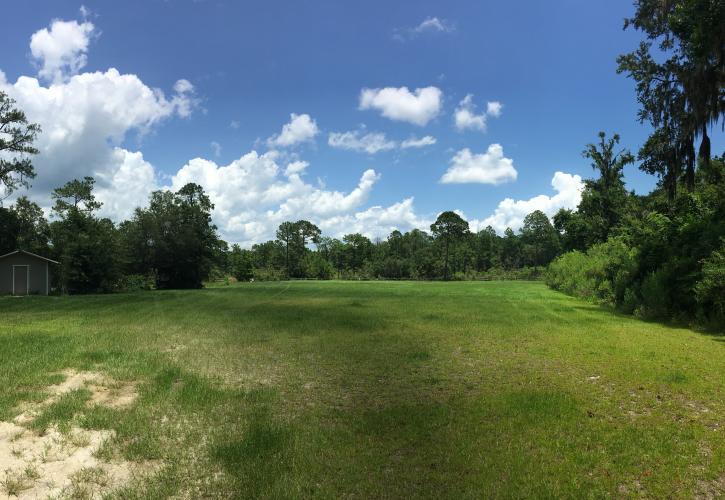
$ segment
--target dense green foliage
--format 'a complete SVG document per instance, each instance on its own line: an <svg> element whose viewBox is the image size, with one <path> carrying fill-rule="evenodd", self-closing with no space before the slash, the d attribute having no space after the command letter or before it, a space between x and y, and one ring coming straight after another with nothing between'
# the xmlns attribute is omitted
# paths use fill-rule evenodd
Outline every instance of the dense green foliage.
<svg viewBox="0 0 725 500"><path fill-rule="evenodd" d="M723 380L725 376L725 347L718 337L617 316L535 283L513 282L325 282L247 283L200 290L0 300L0 420L9 421L30 401L42 401L48 385L60 382L58 372L68 369L100 371L120 381L136 382L140 396L132 406L117 408L79 404L62 411L49 406L33 426L72 423L86 428L114 430L101 455L140 463L140 474L123 483L123 490L110 498L502 498L718 498L725 464Z"/></svg>
<svg viewBox="0 0 725 500"><path fill-rule="evenodd" d="M123 249L124 267L128 273L140 275L154 274L157 288L200 288L203 281L207 279L223 245L216 233L216 228L211 222L211 211L214 207L200 185L188 184L175 193L168 191L159 191L152 193L148 209L137 208L132 219L121 224L119 232Z"/></svg>
<svg viewBox="0 0 725 500"><path fill-rule="evenodd" d="M601 173L599 181L589 181L577 212L561 212L554 217L555 224L563 233L564 249L577 251L563 255L550 265L546 280L555 288L649 317L725 325L725 276L722 251L725 246L725 164L722 157L711 157L708 127L725 116L725 2L705 0L682 0L670 2L640 0L634 17L625 23L645 32L649 41L642 43L636 52L619 57L619 69L635 80L641 120L650 124L655 130L639 151L640 170L660 176L658 187L646 197L625 193L621 174L609 176L601 166L609 163L604 155L590 154ZM612 142L605 143L602 136L600 151L611 150ZM629 163L633 158L624 151L620 163ZM605 180L610 178L615 189L603 189ZM651 53L654 40L658 45L659 53ZM695 155L695 140L699 138L700 145Z"/></svg>

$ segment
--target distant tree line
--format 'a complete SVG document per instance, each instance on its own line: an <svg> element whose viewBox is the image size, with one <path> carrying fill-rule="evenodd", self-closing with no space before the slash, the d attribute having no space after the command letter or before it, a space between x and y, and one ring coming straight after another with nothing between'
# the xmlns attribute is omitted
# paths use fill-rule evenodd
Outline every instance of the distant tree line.
<svg viewBox="0 0 725 500"><path fill-rule="evenodd" d="M522 229L516 234L510 228L502 238L490 226L478 232L470 231L468 223L454 212L448 211L440 214L428 232L416 229L405 233L395 230L385 239L373 240L359 233L346 234L341 239L322 236L319 228L307 220L284 222L278 227L275 240L254 245L248 251L234 244L226 255L226 268L237 280L304 278L327 279L465 279L507 277L535 277L560 251L561 245L559 236L547 216L539 210L526 216Z"/></svg>

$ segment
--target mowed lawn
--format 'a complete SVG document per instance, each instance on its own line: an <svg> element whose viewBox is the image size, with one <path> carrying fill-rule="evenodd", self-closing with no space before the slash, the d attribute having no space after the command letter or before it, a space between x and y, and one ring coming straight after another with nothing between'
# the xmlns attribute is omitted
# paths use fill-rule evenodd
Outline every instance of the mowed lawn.
<svg viewBox="0 0 725 500"><path fill-rule="evenodd" d="M41 401L48 385L60 382L62 370L93 371L137 384L139 396L131 406L116 408L66 403L42 415L46 425L71 423L85 428L114 430L116 436L103 447L103 454L150 465L146 477L115 493L125 497L409 498L634 497L719 497L725 487L725 337L665 326L615 314L547 289L543 284L520 282L285 282L244 284L193 291L170 291L100 296L0 298L0 421L10 421L27 401Z"/></svg>

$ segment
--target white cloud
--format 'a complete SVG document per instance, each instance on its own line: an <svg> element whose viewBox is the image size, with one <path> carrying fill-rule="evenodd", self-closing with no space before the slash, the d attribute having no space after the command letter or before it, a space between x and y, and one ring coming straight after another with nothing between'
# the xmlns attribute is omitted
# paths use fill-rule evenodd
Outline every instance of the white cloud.
<svg viewBox="0 0 725 500"><path fill-rule="evenodd" d="M175 92L171 100L171 104L175 109L177 114L181 117L185 118L191 115L194 108L198 105L199 101L196 97L194 85L186 79L180 79L174 84L173 88Z"/></svg>
<svg viewBox="0 0 725 500"><path fill-rule="evenodd" d="M102 171L93 172L97 182L96 196L103 204L99 215L116 220L122 220L131 217L135 208L147 205L149 194L158 188L154 167L144 159L142 152L131 152L119 147L114 147L108 158L107 168Z"/></svg>
<svg viewBox="0 0 725 500"><path fill-rule="evenodd" d="M233 129L239 129L240 125L240 122L236 120L232 120L229 126Z"/></svg>
<svg viewBox="0 0 725 500"><path fill-rule="evenodd" d="M312 141L319 132L316 122L307 114L298 115L293 112L290 116L290 122L284 125L280 134L271 137L266 141L270 147L289 147L300 143Z"/></svg>
<svg viewBox="0 0 725 500"><path fill-rule="evenodd" d="M345 132L333 132L329 134L328 141L328 145L335 148L365 152L369 154L374 154L381 151L387 151L396 148L396 142L387 139L383 133L375 132L362 135L361 131L349 131Z"/></svg>
<svg viewBox="0 0 725 500"><path fill-rule="evenodd" d="M451 160L451 164L440 180L441 183L479 183L496 185L507 182L516 180L517 172L511 159L504 157L503 149L500 144L491 144L485 153L479 154L474 154L467 148L458 151Z"/></svg>
<svg viewBox="0 0 725 500"><path fill-rule="evenodd" d="M128 74L123 75L112 68L104 72L83 73L72 77L66 82L43 87L36 78L20 76L15 83L7 82L4 75L0 74L0 88L17 101L19 107L24 110L30 122L39 123L43 129L36 142L40 153L34 160L38 176L33 182L36 192L45 193L71 179L87 175L110 178L114 168L118 168L119 163L110 160L114 146L119 146L130 132L135 131L142 135L160 122L173 116L183 116L191 112L193 105L186 94L177 93L167 98L161 90L148 87L136 75Z"/></svg>
<svg viewBox="0 0 725 500"><path fill-rule="evenodd" d="M467 94L464 99L460 101L454 113L454 120L456 128L460 131L471 129L478 130L484 132L486 131L487 116L500 117L503 105L500 102L494 101L487 103L487 112L476 115L476 106L473 102L473 94Z"/></svg>
<svg viewBox="0 0 725 500"><path fill-rule="evenodd" d="M427 17L415 27L397 28L393 30L393 39L401 42L405 42L427 33L433 34L450 33L455 32L455 25L448 20L436 17Z"/></svg>
<svg viewBox="0 0 725 500"><path fill-rule="evenodd" d="M214 141L210 142L210 146L215 157L219 157L221 154L222 147L221 146L218 142Z"/></svg>
<svg viewBox="0 0 725 500"><path fill-rule="evenodd" d="M451 32L455 30L453 24L443 19L439 19L438 17L429 17L424 20L417 26L413 29L416 33L433 32Z"/></svg>
<svg viewBox="0 0 725 500"><path fill-rule="evenodd" d="M308 162L296 161L288 164L283 170L278 163L281 155L274 151L261 154L253 151L226 165L218 165L213 161L197 158L188 162L172 178L171 189L177 190L188 182L196 182L205 188L215 206L213 217L223 236L230 241L237 242L246 246L274 238L275 229L285 220L309 219L331 236L341 236L346 233L358 231L370 236L385 236L394 228L405 230L418 227L421 223L414 213L411 199L385 207L375 207L361 209L368 199L373 187L380 177L373 169L367 169L362 175L356 187L347 193L328 189L304 182L298 175L308 167Z"/></svg>
<svg viewBox="0 0 725 500"><path fill-rule="evenodd" d="M501 115L502 110L503 106L500 102L496 101L491 101L487 102L487 113L489 116L498 117Z"/></svg>
<svg viewBox="0 0 725 500"><path fill-rule="evenodd" d="M411 137L405 140L401 144L401 148L405 149L412 148L420 148L436 144L437 141L435 137L429 135L421 138Z"/></svg>
<svg viewBox="0 0 725 500"><path fill-rule="evenodd" d="M338 236L353 233L360 233L370 238L386 238L392 231L397 230L404 232L417 228L426 230L432 222L416 215L412 197L387 207L375 206L356 213L331 217L321 222L320 227L324 232Z"/></svg>
<svg viewBox="0 0 725 500"><path fill-rule="evenodd" d="M285 176L300 175L304 172L309 165L309 163L305 161L293 161L286 166L285 172Z"/></svg>
<svg viewBox="0 0 725 500"><path fill-rule="evenodd" d="M439 114L442 103L442 91L436 87L430 86L423 88L417 88L412 94L407 87L396 88L391 87L371 89L367 88L362 89L359 100L359 110L375 109L380 111L383 116L392 120L406 122L421 126L425 125Z"/></svg>
<svg viewBox="0 0 725 500"><path fill-rule="evenodd" d="M557 171L552 178L551 184L556 194L552 196L539 195L527 200L515 200L507 198L500 202L492 215L481 221L477 220L469 221L472 229L478 231L490 225L501 235L509 227L515 231L522 227L524 218L533 211L540 210L551 218L560 208L575 209L581 201L581 193L584 187L581 177Z"/></svg>
<svg viewBox="0 0 725 500"><path fill-rule="evenodd" d="M454 113L455 124L457 129L461 131L468 129L476 129L484 132L486 128L486 114L475 115L475 105L472 100L472 94L468 94L459 104Z"/></svg>
<svg viewBox="0 0 725 500"><path fill-rule="evenodd" d="M31 38L30 47L32 56L39 66L38 75L45 80L55 83L62 82L82 69L87 64L87 52L91 37L95 29L93 24L89 22L66 21L56 20L51 23L50 29L44 28L33 34Z"/></svg>

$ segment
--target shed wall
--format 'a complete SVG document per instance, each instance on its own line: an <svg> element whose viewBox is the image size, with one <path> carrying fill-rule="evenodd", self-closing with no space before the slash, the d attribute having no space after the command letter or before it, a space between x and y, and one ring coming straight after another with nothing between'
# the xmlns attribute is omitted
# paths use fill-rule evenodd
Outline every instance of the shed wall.
<svg viewBox="0 0 725 500"><path fill-rule="evenodd" d="M28 285L30 294L39 294L46 295L49 293L50 271L51 264L46 261L24 254L20 253L0 259L0 294L11 294L13 290L13 265L26 265L30 266L29 271L30 275Z"/></svg>

